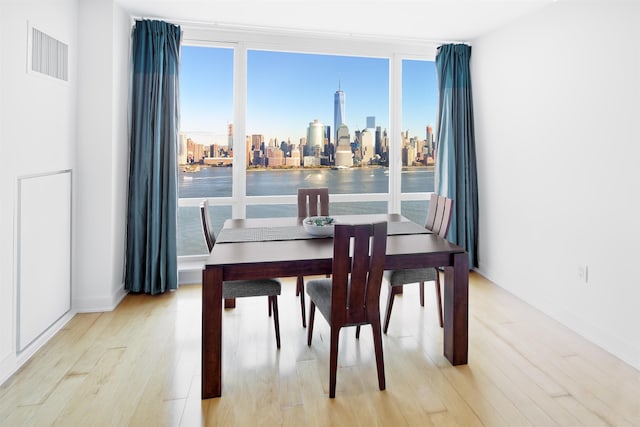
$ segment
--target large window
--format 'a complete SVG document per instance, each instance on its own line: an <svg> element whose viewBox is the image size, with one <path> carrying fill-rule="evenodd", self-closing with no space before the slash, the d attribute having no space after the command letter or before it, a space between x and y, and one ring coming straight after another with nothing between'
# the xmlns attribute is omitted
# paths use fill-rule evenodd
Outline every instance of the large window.
<svg viewBox="0 0 640 427"><path fill-rule="evenodd" d="M296 188L306 186L328 186L331 194L370 193L388 193L388 178L385 172L386 147L380 145L381 134L387 132L389 120L389 59L362 57L294 53L257 50L249 50L248 55L247 114L247 138L251 145L247 181L247 196L295 194ZM279 173L250 173L253 169L279 170Z"/></svg>
<svg viewBox="0 0 640 427"><path fill-rule="evenodd" d="M434 171L436 148L436 143L434 133L437 110L437 88L435 70L435 63L431 61L404 59L402 63L402 122L403 126L400 137L402 145L401 158L402 162L401 193L418 193L434 191ZM428 208L428 200L404 200L401 205L401 213L419 223L424 223L426 219L426 212Z"/></svg>
<svg viewBox="0 0 640 427"><path fill-rule="evenodd" d="M226 47L188 45L188 41L183 45L181 60L181 131L178 244L178 255L201 255L207 252L201 235L198 205L202 199L208 198L212 207L212 218L216 233L228 217L250 217L294 216L296 212L295 194L298 187L327 186L332 194L330 210L335 214L398 211L417 222L424 223L429 192L433 191L433 160L436 144L433 134L436 104L434 63L426 60L402 59L388 55L341 55L250 48L250 44Z"/></svg>
<svg viewBox="0 0 640 427"><path fill-rule="evenodd" d="M182 45L180 77L180 134L178 195L180 199L232 198L232 182L233 152L232 148L233 120L233 49ZM202 236L198 205L179 206L178 215L178 255L197 255L206 253L207 249ZM231 208L228 204L212 206L212 218L216 230L220 228L225 219L231 218Z"/></svg>

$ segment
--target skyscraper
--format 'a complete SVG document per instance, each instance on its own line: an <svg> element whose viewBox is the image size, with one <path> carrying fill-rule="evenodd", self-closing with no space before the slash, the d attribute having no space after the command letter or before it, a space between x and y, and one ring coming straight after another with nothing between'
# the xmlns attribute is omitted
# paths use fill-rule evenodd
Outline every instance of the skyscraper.
<svg viewBox="0 0 640 427"><path fill-rule="evenodd" d="M368 129L364 129L360 135L361 144L360 148L361 154L361 162L364 164L370 164L375 154L374 151L374 137L372 133Z"/></svg>
<svg viewBox="0 0 640 427"><path fill-rule="evenodd" d="M345 93L341 90L339 84L339 89L335 92L334 97L334 127L333 127L335 135L334 136L334 141L338 141L337 131L340 125L345 124L346 120L345 113Z"/></svg>
<svg viewBox="0 0 640 427"><path fill-rule="evenodd" d="M324 149L324 126L317 118L313 122L309 123L309 126L307 130L307 139L309 146L310 151L309 155L320 157Z"/></svg>
<svg viewBox="0 0 640 427"><path fill-rule="evenodd" d="M431 126L427 126L426 129L426 144L428 148L428 155L433 158L434 152L433 154L434 149L433 138L433 131Z"/></svg>
<svg viewBox="0 0 640 427"><path fill-rule="evenodd" d="M352 151L351 152L350 137L348 127L344 124L339 127L337 132L338 138L336 141L335 166L339 168L348 167L353 166Z"/></svg>
<svg viewBox="0 0 640 427"><path fill-rule="evenodd" d="M369 129L375 129L376 125L375 124L375 116L367 116L366 119L366 128Z"/></svg>

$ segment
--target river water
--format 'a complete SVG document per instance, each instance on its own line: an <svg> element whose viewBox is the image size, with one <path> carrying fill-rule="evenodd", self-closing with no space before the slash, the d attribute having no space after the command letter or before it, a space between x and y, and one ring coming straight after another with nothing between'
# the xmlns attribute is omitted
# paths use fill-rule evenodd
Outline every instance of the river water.
<svg viewBox="0 0 640 427"><path fill-rule="evenodd" d="M328 187L331 194L388 193L388 169L384 167L371 167L369 168L334 169L327 168L313 169L263 169L247 171L247 196L280 195L295 195L298 187ZM193 172L181 171L179 177L179 198L231 197L232 179L232 167L203 167ZM178 255L197 255L206 253L200 225L199 210L195 207L180 207L178 214ZM434 190L434 173L432 168L403 168L401 183L403 192L429 192ZM357 203L331 203L331 214L355 213L387 213L386 202L359 202ZM296 216L296 205L262 205L247 207L247 217ZM402 214L419 223L424 223L428 201L402 202ZM226 218L231 218L231 206L212 206L211 211L213 226L216 234Z"/></svg>

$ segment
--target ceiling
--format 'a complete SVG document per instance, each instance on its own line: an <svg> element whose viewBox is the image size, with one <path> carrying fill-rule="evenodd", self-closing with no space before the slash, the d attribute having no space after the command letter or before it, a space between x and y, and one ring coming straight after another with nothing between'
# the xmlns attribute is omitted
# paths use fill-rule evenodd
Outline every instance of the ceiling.
<svg viewBox="0 0 640 427"><path fill-rule="evenodd" d="M262 0L114 0L135 17L166 20L178 23L210 23L232 27L257 27L268 30L281 30L367 37L435 41L470 41L525 15L551 5L557 0L284 0L277 1Z"/></svg>

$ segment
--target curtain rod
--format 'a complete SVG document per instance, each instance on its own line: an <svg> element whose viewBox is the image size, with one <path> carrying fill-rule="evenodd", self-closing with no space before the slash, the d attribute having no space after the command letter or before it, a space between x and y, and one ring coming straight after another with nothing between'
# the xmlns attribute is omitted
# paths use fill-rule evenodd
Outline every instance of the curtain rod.
<svg viewBox="0 0 640 427"><path fill-rule="evenodd" d="M179 19L170 19L158 17L140 17L131 15L133 21L140 19L163 20L177 25L194 28L205 29L215 29L223 31L236 31L246 33L265 33L277 35L306 36L317 38L325 38L348 39L364 41L404 42L409 43L434 45L449 44L471 44L470 42L457 40L442 40L400 36L396 35L387 35L364 33L344 32L282 27L232 23L216 21L189 20Z"/></svg>

